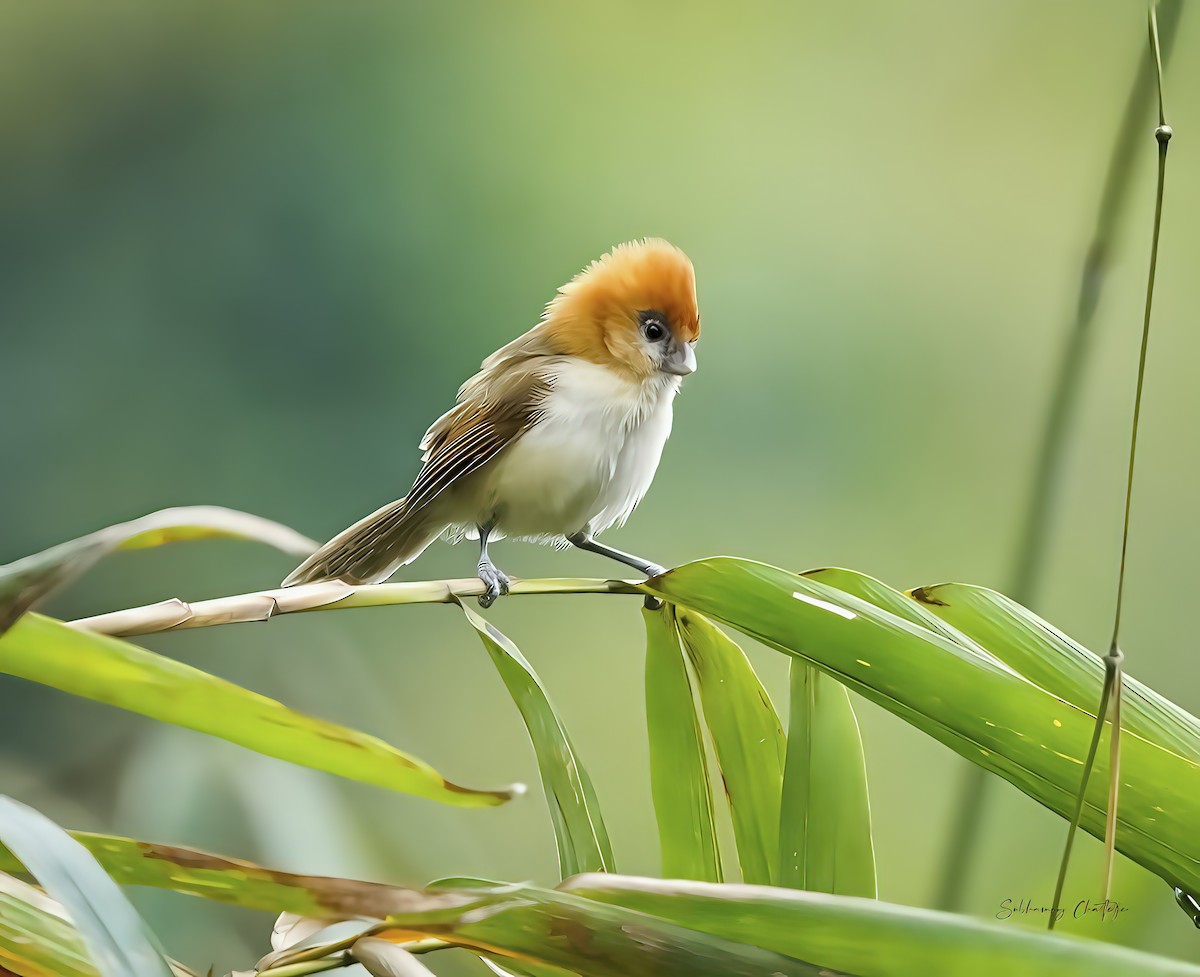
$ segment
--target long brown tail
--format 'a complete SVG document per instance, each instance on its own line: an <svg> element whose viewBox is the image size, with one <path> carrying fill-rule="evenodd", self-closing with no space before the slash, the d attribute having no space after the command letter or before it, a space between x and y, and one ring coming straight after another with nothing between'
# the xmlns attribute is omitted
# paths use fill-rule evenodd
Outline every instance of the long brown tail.
<svg viewBox="0 0 1200 977"><path fill-rule="evenodd" d="M383 581L401 566L413 561L445 528L431 521L426 507L408 509L405 498L388 504L346 529L320 548L283 581L283 587L319 581L338 579L354 584L371 583Z"/></svg>

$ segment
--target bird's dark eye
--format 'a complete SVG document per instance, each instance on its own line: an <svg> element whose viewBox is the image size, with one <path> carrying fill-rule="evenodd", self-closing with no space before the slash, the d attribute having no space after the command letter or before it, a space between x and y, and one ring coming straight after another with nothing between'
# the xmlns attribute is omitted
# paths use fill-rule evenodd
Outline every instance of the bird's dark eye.
<svg viewBox="0 0 1200 977"><path fill-rule="evenodd" d="M643 333L650 342L659 342L666 338L668 331L664 323L664 318L658 313L641 313L641 324Z"/></svg>

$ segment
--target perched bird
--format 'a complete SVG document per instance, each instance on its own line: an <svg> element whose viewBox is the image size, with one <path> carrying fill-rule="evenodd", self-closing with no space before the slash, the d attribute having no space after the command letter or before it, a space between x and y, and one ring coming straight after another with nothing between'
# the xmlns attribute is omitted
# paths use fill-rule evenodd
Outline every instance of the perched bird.
<svg viewBox="0 0 1200 977"><path fill-rule="evenodd" d="M409 493L349 527L318 550L284 581L284 586L337 578L355 584L382 581L419 556L438 536L480 539L479 575L487 590L479 602L486 607L508 591L509 579L491 560L488 544L505 536L577 547L615 559L649 576L664 572L660 566L597 542L594 535L624 522L649 488L672 425L672 404L683 378L696 370L694 347L700 333L693 265L683 251L658 238L617 245L559 289L536 326L483 360L481 370L460 387L456 406L436 421L422 439L423 465Z"/></svg>

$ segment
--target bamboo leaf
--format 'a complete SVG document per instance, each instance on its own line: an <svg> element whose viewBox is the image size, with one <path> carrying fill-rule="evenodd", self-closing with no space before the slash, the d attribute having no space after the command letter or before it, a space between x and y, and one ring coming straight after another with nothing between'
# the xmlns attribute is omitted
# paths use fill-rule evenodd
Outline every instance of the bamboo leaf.
<svg viewBox="0 0 1200 977"><path fill-rule="evenodd" d="M261 542L294 556L307 556L318 546L316 542L278 523L242 512L215 506L196 506L165 509L125 523L117 524L0 567L0 636L27 610L50 593L73 580L106 555L116 550L144 548L177 541L207 538L232 538Z"/></svg>
<svg viewBox="0 0 1200 977"><path fill-rule="evenodd" d="M76 930L68 921L61 907L35 888L7 875L0 875L0 974L9 971L21 977L99 977Z"/></svg>
<svg viewBox="0 0 1200 977"><path fill-rule="evenodd" d="M740 646L698 612L680 607L676 613L680 636L696 676L697 688L728 798L742 875L747 882L771 882L776 873L779 838L779 815L786 741L779 718L766 692Z"/></svg>
<svg viewBox="0 0 1200 977"><path fill-rule="evenodd" d="M790 714L780 822L780 884L814 891L873 898L877 895L876 876L865 760L858 722L845 687L828 676L796 659L790 665Z"/></svg>
<svg viewBox="0 0 1200 977"><path fill-rule="evenodd" d="M171 968L146 925L111 879L84 848L46 817L11 798L0 796L0 840L14 853L50 896L63 906L83 940L90 958L103 977L173 977Z"/></svg>
<svg viewBox="0 0 1200 977"><path fill-rule="evenodd" d="M173 891L274 914L289 913L309 918L333 920L387 916L395 913L454 909L475 903L474 896L449 891L427 892L370 882L291 873L196 849L86 832L69 832L70 836L88 851L105 872L119 885L138 885ZM0 871L18 873L28 871L19 856L0 845Z"/></svg>
<svg viewBox="0 0 1200 977"><path fill-rule="evenodd" d="M101 977L89 957L83 941L62 906L39 889L7 874L0 873L0 975L10 972L20 977ZM174 977L199 977L193 971L174 961L167 960Z"/></svg>
<svg viewBox="0 0 1200 977"><path fill-rule="evenodd" d="M1073 809L1081 761L1086 754L1095 717L959 644L857 598L783 570L743 560L716 558L682 566L642 585L657 596L692 607L819 668L981 766L1005 778L1038 801L1066 818ZM1124 788L1116 838L1118 849L1175 885L1190 891L1200 890L1200 839L1193 827L1200 822L1200 765L1179 753L1130 733L1123 737L1125 759ZM1082 823L1094 836L1103 837L1107 789L1098 782L1088 793Z"/></svg>
<svg viewBox="0 0 1200 977"><path fill-rule="evenodd" d="M448 913L413 913L390 916L388 922L407 933L414 933L470 948L485 948L505 968L511 958L519 966L557 967L588 977L819 977L830 973L814 964L755 945L725 939L620 907L562 892L522 884L473 890L479 902L469 909Z"/></svg>
<svg viewBox="0 0 1200 977"><path fill-rule="evenodd" d="M1107 943L1026 930L1008 924L869 900L776 888L592 875L566 880L560 889L744 945L751 944L790 957L814 961L829 969L825 973L847 973L870 977L1011 977L1200 977L1200 966L1143 953Z"/></svg>
<svg viewBox="0 0 1200 977"><path fill-rule="evenodd" d="M509 800L513 791L476 791L448 782L430 766L376 738L327 721L293 711L281 703L184 664L114 638L72 629L58 621L29 613L0 639L0 671L80 696L215 736L267 755L370 784L459 806L490 806Z"/></svg>
<svg viewBox="0 0 1200 977"><path fill-rule="evenodd" d="M842 568L824 568L803 572L802 577L855 596L921 627L941 635L992 662L1003 666L1002 662L982 645L952 626L924 604L868 575Z"/></svg>
<svg viewBox="0 0 1200 977"><path fill-rule="evenodd" d="M581 764L568 734L538 677L516 646L489 622L459 601L459 606L483 643L523 718L534 749L554 829L561 873L564 877L579 871L611 871L614 866L611 846L590 777Z"/></svg>
<svg viewBox="0 0 1200 977"><path fill-rule="evenodd" d="M914 590L913 599L962 633L992 649L1001 660L1035 684L1058 697L1086 709L1093 708L1104 677L1103 661L1040 617L1000 593L982 587L959 584L946 584ZM1200 720L1127 674L1123 676L1122 728L1200 763Z"/></svg>
<svg viewBox="0 0 1200 977"><path fill-rule="evenodd" d="M707 760L684 655L680 646L674 605L664 603L657 609L643 608L647 638L645 685L652 793L659 834L664 877L721 882L721 861L714 827L713 800Z"/></svg>

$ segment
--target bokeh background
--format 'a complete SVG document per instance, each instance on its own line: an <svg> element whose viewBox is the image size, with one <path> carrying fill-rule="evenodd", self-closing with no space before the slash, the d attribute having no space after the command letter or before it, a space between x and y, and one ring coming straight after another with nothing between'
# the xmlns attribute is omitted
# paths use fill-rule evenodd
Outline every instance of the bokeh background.
<svg viewBox="0 0 1200 977"><path fill-rule="evenodd" d="M417 467L416 441L486 354L532 324L555 287L613 243L653 233L688 250L697 267L705 332L655 488L615 542L669 564L720 552L797 568L843 564L904 587L953 579L1008 587L1034 450L1127 91L1146 42L1142 3L563 3L118 3L0 5L0 561L166 505L216 502L276 518L322 539L406 489ZM0 784L68 825L202 846L299 870L413 883L450 874L553 881L554 848L539 791L501 810L461 811L348 783L11 679L0 678ZM375 733L475 786L538 780L519 718L479 643L449 607L427 606L328 614L148 639L148 645L304 709ZM1200 403L1196 390L1200 178L1190 135L1200 127L1200 17L1183 16L1167 78L1173 143L1132 532L1125 639L1132 674L1200 711L1194 632ZM1114 597L1123 479L1153 198L1152 107L1148 103L1068 449L1038 610L1076 637L1102 650ZM657 845L647 780L640 614L631 598L563 597L501 601L491 615L533 661L563 712L598 789L623 871L656 873ZM861 704L884 898L930 905L965 763L886 713ZM98 567L50 609L68 618L177 595L196 599L275 585L289 561L246 544L211 542L118 556ZM997 780L968 886L971 911L990 917L1004 898L1048 901L1065 823ZM171 952L196 966L248 966L265 949L270 919L159 892L135 897ZM1200 939L1160 881L1123 860L1114 895L1131 909L1116 924L1063 927L1194 959ZM517 575L608 575L600 558L504 543L497 555ZM474 552L437 544L406 577L467 576ZM1099 894L1098 844L1080 846L1067 897ZM781 656L749 649L780 705L787 701Z"/></svg>

